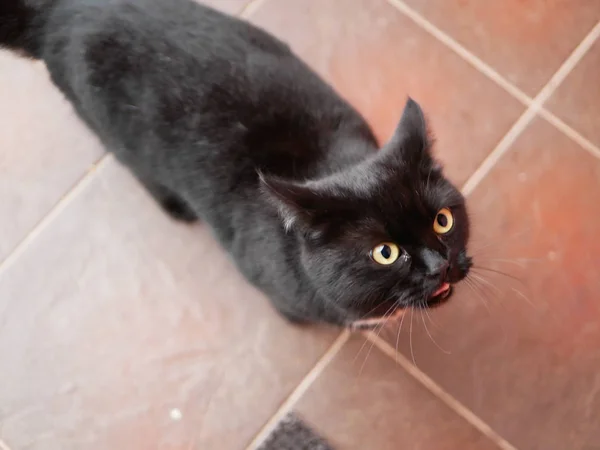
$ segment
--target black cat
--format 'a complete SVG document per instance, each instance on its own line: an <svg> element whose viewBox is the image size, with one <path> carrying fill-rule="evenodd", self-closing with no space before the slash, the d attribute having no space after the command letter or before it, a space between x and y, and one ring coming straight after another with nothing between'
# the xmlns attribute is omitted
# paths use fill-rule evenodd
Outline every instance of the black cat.
<svg viewBox="0 0 600 450"><path fill-rule="evenodd" d="M376 324L408 307L431 307L448 299L452 285L465 277L472 263L466 254L469 226L463 195L445 179L431 156L425 120L418 104L409 99L393 138L379 150L371 130L362 117L289 50L288 46L256 27L187 0L2 0L0 4L0 45L44 61L53 80L83 120L172 216L190 223L198 218L209 224L242 273L270 297L275 307L292 321L323 321L343 326Z"/></svg>

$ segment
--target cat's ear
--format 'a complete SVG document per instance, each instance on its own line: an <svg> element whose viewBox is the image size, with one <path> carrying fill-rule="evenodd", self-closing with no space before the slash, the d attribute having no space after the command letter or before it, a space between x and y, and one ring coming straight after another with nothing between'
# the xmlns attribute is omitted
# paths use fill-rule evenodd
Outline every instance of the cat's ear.
<svg viewBox="0 0 600 450"><path fill-rule="evenodd" d="M268 198L277 208L286 230L295 229L302 231L306 231L310 228L315 226L318 218L323 212L323 208L324 198L321 192L317 188L284 179L259 174L261 189Z"/></svg>
<svg viewBox="0 0 600 450"><path fill-rule="evenodd" d="M422 110L418 103L409 97L407 101L399 123L390 141L386 146L388 150L400 156L403 161L422 161L424 157L429 157L430 143L427 124Z"/></svg>

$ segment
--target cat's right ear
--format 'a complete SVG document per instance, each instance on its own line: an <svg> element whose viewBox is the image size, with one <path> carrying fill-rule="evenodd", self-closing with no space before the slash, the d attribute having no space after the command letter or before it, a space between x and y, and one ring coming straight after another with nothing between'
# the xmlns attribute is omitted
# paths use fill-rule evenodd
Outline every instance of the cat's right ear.
<svg viewBox="0 0 600 450"><path fill-rule="evenodd" d="M415 101L409 97L407 101L399 123L390 141L386 146L389 150L400 157L402 161L407 162L413 161L420 162L429 156L430 142L426 120L420 105Z"/></svg>
<svg viewBox="0 0 600 450"><path fill-rule="evenodd" d="M259 173L259 178L262 192L277 209L282 220L286 230L297 229L300 231L304 231L313 226L321 208L319 204L323 199L315 188L306 185Z"/></svg>

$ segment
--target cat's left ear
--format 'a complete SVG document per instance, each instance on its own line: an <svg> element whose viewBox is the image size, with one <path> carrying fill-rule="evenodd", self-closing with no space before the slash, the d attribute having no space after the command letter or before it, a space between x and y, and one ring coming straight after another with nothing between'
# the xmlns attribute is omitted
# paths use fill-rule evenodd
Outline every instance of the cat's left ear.
<svg viewBox="0 0 600 450"><path fill-rule="evenodd" d="M264 175L259 173L259 177L262 191L273 205L277 208L286 230L294 229L307 234L314 234L320 231L320 226L328 212L329 196L325 195L318 187Z"/></svg>
<svg viewBox="0 0 600 450"><path fill-rule="evenodd" d="M428 129L425 117L419 104L409 97L407 101L399 123L390 141L386 146L387 150L395 154L399 155L404 162L420 162L430 157L430 142L428 133Z"/></svg>

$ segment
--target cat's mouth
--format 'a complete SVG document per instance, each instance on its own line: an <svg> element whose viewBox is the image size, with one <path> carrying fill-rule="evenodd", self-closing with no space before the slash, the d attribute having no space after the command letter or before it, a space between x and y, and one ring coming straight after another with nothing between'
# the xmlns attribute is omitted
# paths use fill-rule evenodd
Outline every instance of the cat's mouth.
<svg viewBox="0 0 600 450"><path fill-rule="evenodd" d="M452 286L449 283L445 282L431 295L429 299L426 303L427 308L436 307L444 303L451 297L453 290Z"/></svg>
<svg viewBox="0 0 600 450"><path fill-rule="evenodd" d="M387 323L392 323L401 318L406 311L406 309L400 308L396 308L391 314L387 314L380 316L353 321L350 326L352 329L359 330L368 330ZM453 290L452 286L449 283L445 282L435 291L431 295L424 306L428 308L436 307L446 302L451 297Z"/></svg>

